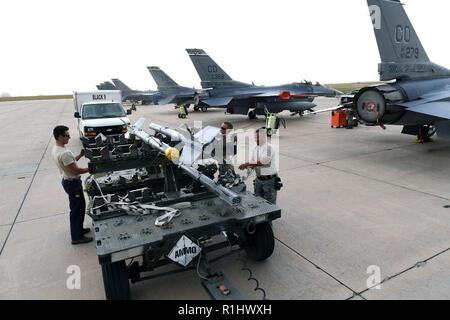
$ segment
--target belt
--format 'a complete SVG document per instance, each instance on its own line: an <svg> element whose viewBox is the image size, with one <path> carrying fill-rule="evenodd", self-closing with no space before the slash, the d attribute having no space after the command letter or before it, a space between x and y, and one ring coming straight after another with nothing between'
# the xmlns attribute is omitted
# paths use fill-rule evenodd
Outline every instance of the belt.
<svg viewBox="0 0 450 320"><path fill-rule="evenodd" d="M77 181L81 179L80 177L78 178L70 178L72 179L63 178L64 181Z"/></svg>
<svg viewBox="0 0 450 320"><path fill-rule="evenodd" d="M274 175L260 176L259 176L256 178L263 181L265 180L269 180L274 178L278 175L275 174Z"/></svg>

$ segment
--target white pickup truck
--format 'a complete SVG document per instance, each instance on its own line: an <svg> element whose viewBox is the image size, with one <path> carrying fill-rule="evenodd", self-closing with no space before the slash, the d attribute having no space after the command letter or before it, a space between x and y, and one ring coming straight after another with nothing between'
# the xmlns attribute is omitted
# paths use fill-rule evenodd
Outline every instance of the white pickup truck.
<svg viewBox="0 0 450 320"><path fill-rule="evenodd" d="M122 100L121 91L115 90L102 90L93 92L73 92L75 112L74 117L78 119L78 128L80 139L87 138L90 140L94 138L99 134L110 135L127 133L127 124L131 124L127 116L131 114L131 110L125 110L122 104Z"/></svg>

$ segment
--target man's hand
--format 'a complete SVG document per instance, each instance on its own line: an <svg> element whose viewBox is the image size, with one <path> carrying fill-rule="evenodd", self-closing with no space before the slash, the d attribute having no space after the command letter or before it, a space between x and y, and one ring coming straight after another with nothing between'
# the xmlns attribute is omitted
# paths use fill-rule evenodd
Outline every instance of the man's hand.
<svg viewBox="0 0 450 320"><path fill-rule="evenodd" d="M239 167L240 170L244 170L248 168L249 167L249 163L243 163L245 164L241 164Z"/></svg>
<svg viewBox="0 0 450 320"><path fill-rule="evenodd" d="M79 154L76 158L77 161L82 158L85 154L85 150L83 149L82 148Z"/></svg>

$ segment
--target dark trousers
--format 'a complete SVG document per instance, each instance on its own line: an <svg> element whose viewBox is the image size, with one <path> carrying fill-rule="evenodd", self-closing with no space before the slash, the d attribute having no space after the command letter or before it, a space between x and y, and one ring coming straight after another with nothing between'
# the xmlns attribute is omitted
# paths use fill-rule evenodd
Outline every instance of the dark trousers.
<svg viewBox="0 0 450 320"><path fill-rule="evenodd" d="M70 218L70 224L71 238L73 241L81 239L83 236L83 226L85 214L86 206L82 185L81 179L73 180L66 180L62 179L62 185L65 191L69 195Z"/></svg>
<svg viewBox="0 0 450 320"><path fill-rule="evenodd" d="M276 177L273 178L268 180L261 180L257 178L254 181L254 194L263 198L269 202L273 204L276 204L277 196L277 191L275 188L275 181Z"/></svg>

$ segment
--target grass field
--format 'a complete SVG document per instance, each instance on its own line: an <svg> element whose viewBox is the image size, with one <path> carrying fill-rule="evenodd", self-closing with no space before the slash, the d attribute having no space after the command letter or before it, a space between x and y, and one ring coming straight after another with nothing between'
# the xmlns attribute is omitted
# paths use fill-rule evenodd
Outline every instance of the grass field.
<svg viewBox="0 0 450 320"><path fill-rule="evenodd" d="M0 97L0 102L15 101L22 101L41 100L49 100L66 99L70 99L74 96L70 95L58 95L38 96L28 96L8 97Z"/></svg>
<svg viewBox="0 0 450 320"><path fill-rule="evenodd" d="M364 82L346 83L330 84L326 84L326 86L333 88L340 91L344 93L349 93L354 90L363 88L364 87L376 84L380 84L384 82L374 81L372 82Z"/></svg>

